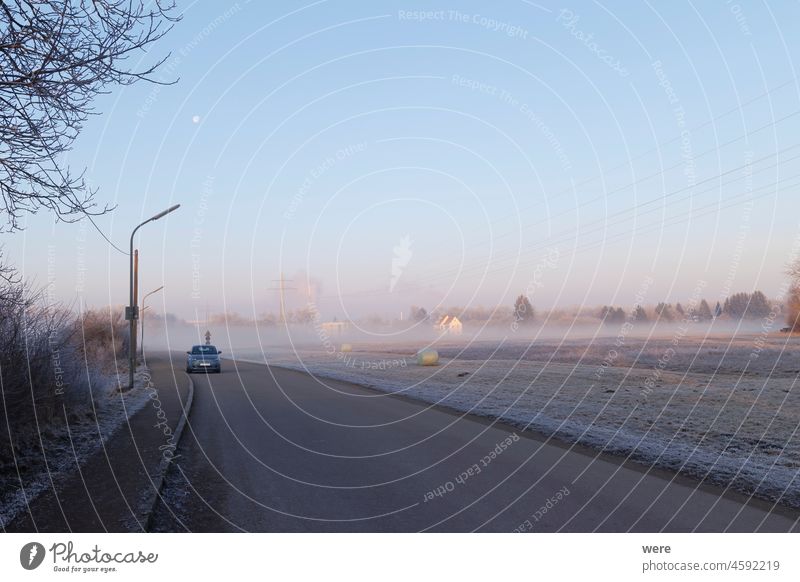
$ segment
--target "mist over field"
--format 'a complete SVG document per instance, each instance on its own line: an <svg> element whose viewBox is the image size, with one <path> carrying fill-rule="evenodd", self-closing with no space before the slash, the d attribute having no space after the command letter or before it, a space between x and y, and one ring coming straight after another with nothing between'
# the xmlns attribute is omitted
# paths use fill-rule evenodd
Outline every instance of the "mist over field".
<svg viewBox="0 0 800 582"><path fill-rule="evenodd" d="M496 3L462 0L443 8L415 0L309 3L82 0L9 0L0 11L0 530L29 533L132 532L787 532L800 530L800 79L798 72L800 3L604 3L575 0L558 7L517 0ZM573 562L593 569L598 544L568 540L553 572L505 542L485 545L484 560L436 560L447 572L435 576L402 541L348 554L342 574L381 572L401 554L419 579L467 579L456 564L475 576L591 579L568 570ZM191 539L192 562L163 557L186 577L206 561L241 579L246 565L270 578L286 578L272 565L290 554L250 551L250 537L211 552ZM330 564L328 539L305 543L288 576L313 579L302 567ZM41 545L26 540L19 566L34 570ZM164 573L153 568L122 574L161 580ZM618 579L634 572L621 561L611 571ZM493 569L513 558L522 564L510 572ZM740 570L741 556L732 554L725 570Z"/></svg>
<svg viewBox="0 0 800 582"><path fill-rule="evenodd" d="M148 324L146 329L148 348L155 350L165 349L183 351L192 345L205 342L204 333L210 330L213 343L230 354L241 351L251 352L260 348L297 348L337 351L343 342L365 347L403 345L411 348L438 345L469 345L481 342L531 344L543 341L550 343L579 341L589 342L594 339L614 339L620 336L643 339L652 338L730 338L752 336L765 333L775 335L777 324L773 323L765 330L762 320L721 320L705 322L637 322L623 329L624 324L611 324L585 318L577 322L557 321L539 321L523 326L513 326L511 322L496 324L485 322L473 322L464 326L462 333L456 336L436 330L430 321L420 322L397 321L380 325L368 321L350 322L340 330L326 329L321 320L303 325L287 324L227 323L221 318L212 324L200 323L195 324L174 320L165 325L161 322Z"/></svg>

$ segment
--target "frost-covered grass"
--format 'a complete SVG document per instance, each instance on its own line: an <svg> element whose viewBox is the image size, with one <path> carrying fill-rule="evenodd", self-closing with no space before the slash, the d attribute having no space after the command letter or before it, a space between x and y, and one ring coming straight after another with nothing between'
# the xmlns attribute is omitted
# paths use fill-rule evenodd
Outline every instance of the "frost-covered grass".
<svg viewBox="0 0 800 582"><path fill-rule="evenodd" d="M436 344L442 359L437 367L418 367L413 356L420 343L354 344L350 354L330 354L318 349L292 350L269 348L265 360L274 365L309 371L318 377L344 380L468 412L498 419L569 442L576 442L650 465L674 470L768 500L800 508L800 388L796 383L800 369L800 338L781 334L683 337L666 331L654 338L626 337L621 344L615 337L533 341L505 340L461 342L445 339ZM256 351L240 351L235 357L263 362L266 356ZM389 364L404 359L406 365Z"/></svg>
<svg viewBox="0 0 800 582"><path fill-rule="evenodd" d="M145 372L141 370L136 374L136 384L133 390L120 391L118 387L127 385L127 370L118 378L109 374L93 373L89 406L69 412L66 406L48 422L34 423L16 431L13 452L0 456L0 524L4 527L18 515L41 493L71 474L105 443L129 418L143 407L148 400L148 392L145 388Z"/></svg>

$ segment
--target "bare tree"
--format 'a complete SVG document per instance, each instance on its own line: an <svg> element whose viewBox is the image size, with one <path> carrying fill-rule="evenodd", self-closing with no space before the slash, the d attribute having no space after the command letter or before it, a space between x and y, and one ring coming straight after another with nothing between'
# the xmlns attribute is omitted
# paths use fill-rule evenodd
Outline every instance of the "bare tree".
<svg viewBox="0 0 800 582"><path fill-rule="evenodd" d="M729 316L736 319L749 318L758 318L767 316L771 310L771 306L766 296L763 292L757 290L751 294L746 292L735 293L725 300L723 308L723 312Z"/></svg>
<svg viewBox="0 0 800 582"><path fill-rule="evenodd" d="M21 277L16 269L6 264L2 260L2 248L0 248L0 304L7 302L14 302L11 300L18 296L16 288L21 282ZM0 317L2 317L1 312Z"/></svg>
<svg viewBox="0 0 800 582"><path fill-rule="evenodd" d="M800 331L800 258L789 266L787 275L788 274L790 278L790 286L787 301L787 324L791 331Z"/></svg>
<svg viewBox="0 0 800 582"><path fill-rule="evenodd" d="M523 295L519 295L515 301L514 308L514 321L522 323L529 323L535 320L535 314L533 306L527 296Z"/></svg>
<svg viewBox="0 0 800 582"><path fill-rule="evenodd" d="M98 207L93 201L95 192L87 186L83 174L73 175L63 160L88 116L93 113L92 100L115 85L126 85L143 79L153 82L152 73L169 55L138 70L128 67L128 60L167 33L177 19L173 15L174 3L163 0L16 0L0 2L0 191L6 220L0 230L19 230L19 218L26 212L34 213L43 208L53 212L60 220L73 221L87 213L98 215L111 209L107 206Z"/></svg>

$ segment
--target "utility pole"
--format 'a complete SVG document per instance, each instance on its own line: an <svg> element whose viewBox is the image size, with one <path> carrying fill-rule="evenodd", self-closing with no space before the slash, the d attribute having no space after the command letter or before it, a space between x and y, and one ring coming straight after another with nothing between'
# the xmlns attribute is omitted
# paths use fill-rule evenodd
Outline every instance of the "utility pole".
<svg viewBox="0 0 800 582"><path fill-rule="evenodd" d="M134 261L133 284L133 298L132 305L138 306L138 269L139 262L138 249L134 249ZM137 352L137 344L136 346L138 317L131 321L132 329L131 341L132 343L132 350L135 355Z"/></svg>
<svg viewBox="0 0 800 582"><path fill-rule="evenodd" d="M278 283L277 287L270 288L267 290L275 290L279 291L280 308L279 319L280 323L286 323L285 302L285 290L295 290L295 287L286 287L285 284L293 281L289 280L286 280L281 272L281 277L277 280L273 280L273 282Z"/></svg>

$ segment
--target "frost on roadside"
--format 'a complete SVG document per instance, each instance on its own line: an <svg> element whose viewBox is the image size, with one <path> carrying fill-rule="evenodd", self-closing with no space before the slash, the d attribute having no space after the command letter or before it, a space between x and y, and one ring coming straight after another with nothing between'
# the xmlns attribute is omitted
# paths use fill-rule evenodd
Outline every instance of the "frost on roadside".
<svg viewBox="0 0 800 582"><path fill-rule="evenodd" d="M744 376L741 372L752 348L752 339L744 336L733 339L686 339L648 391L647 386L669 339L629 338L630 357L620 358L598 375L611 340L600 338L590 343L567 341L507 342L500 348L494 341L436 346L443 358L439 367L371 365L410 358L416 345L356 343L345 361L319 350L269 348L268 361L272 365L304 371L323 378L345 381L490 418L498 418L517 427L531 430L570 443L578 443L644 464L672 470L747 494L800 508L800 447L797 436L797 419L800 412L800 393L795 388L799 347L780 338L770 338ZM264 362L263 354L251 353L240 358Z"/></svg>
<svg viewBox="0 0 800 582"><path fill-rule="evenodd" d="M89 402L82 412L73 411L55 415L50 422L39 427L34 423L18 433L12 454L0 456L0 525L5 527L16 517L24 513L28 505L44 492L58 485L104 446L117 430L122 430L127 420L143 408L148 400L148 392L145 388L146 380L149 376L147 370L139 368L135 376L135 387L131 390L119 390L127 385L127 370L121 370L116 373L90 372L89 393Z"/></svg>

